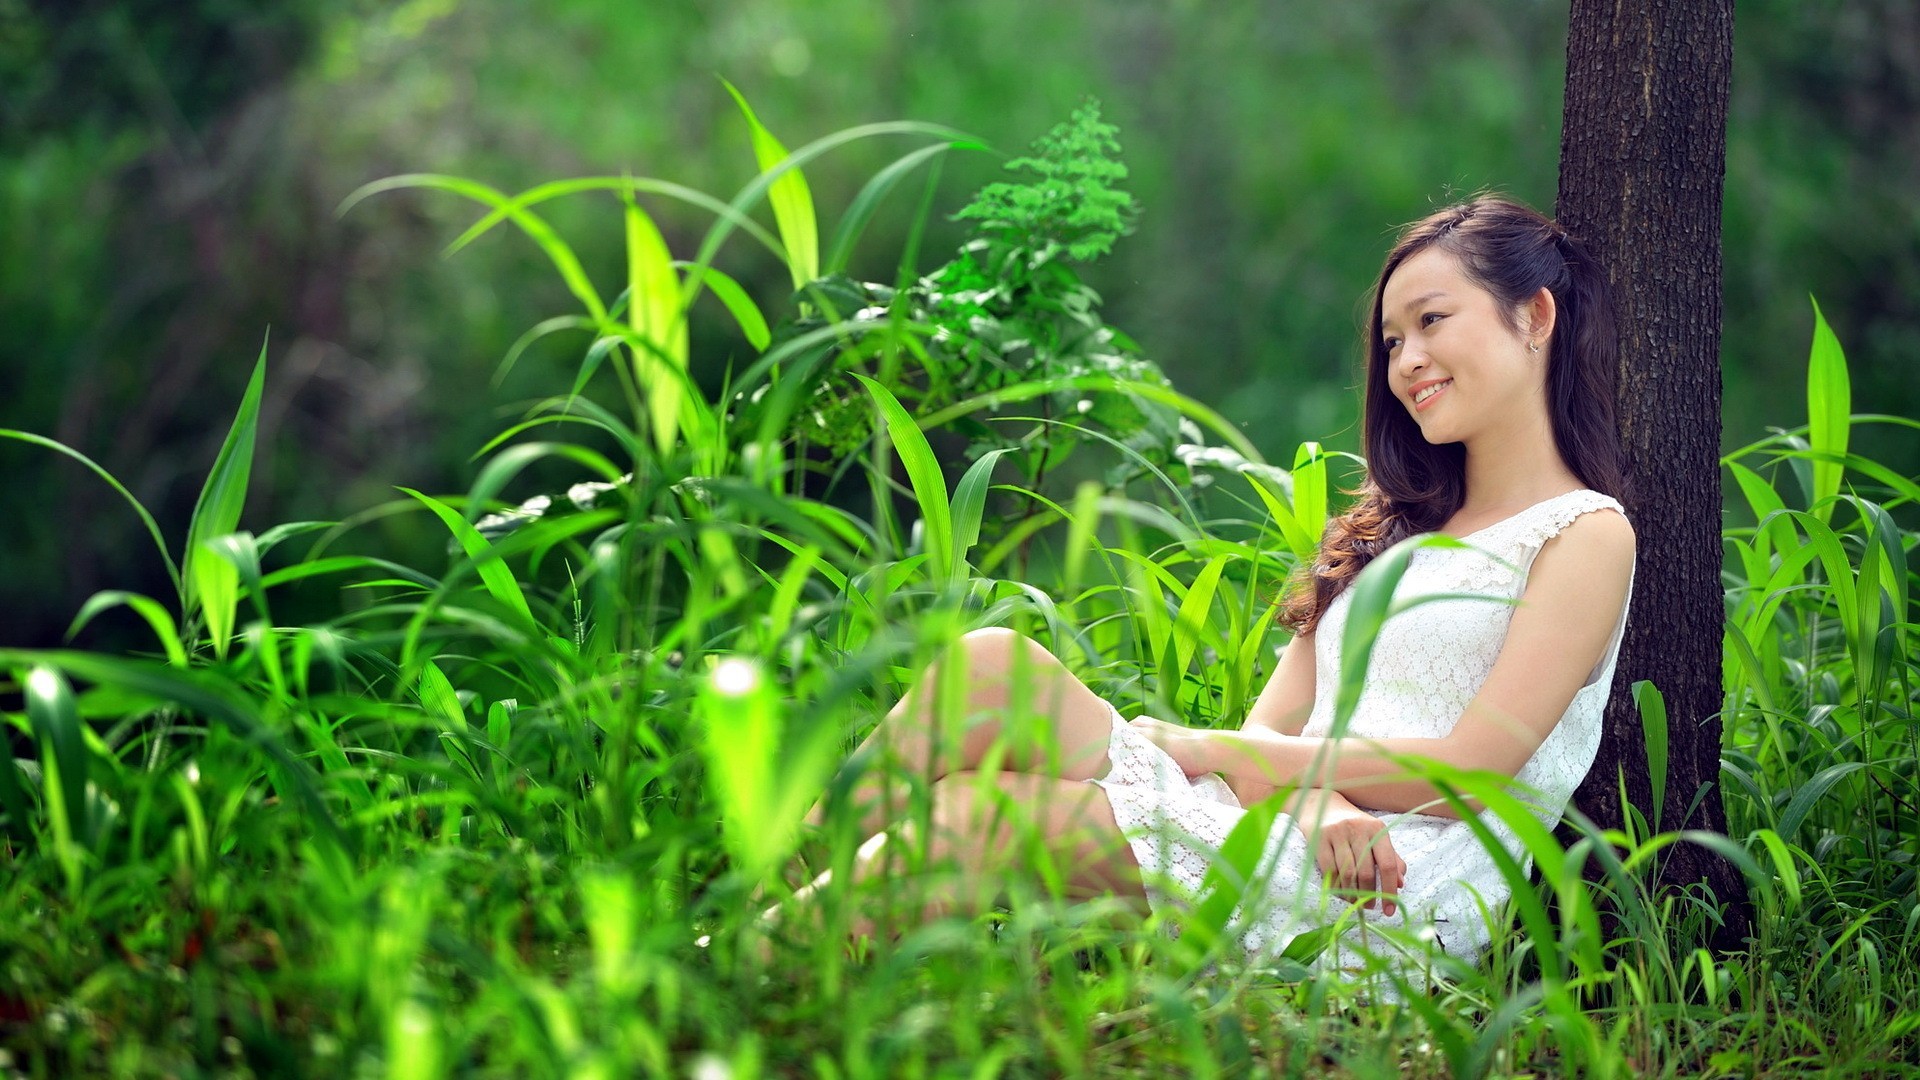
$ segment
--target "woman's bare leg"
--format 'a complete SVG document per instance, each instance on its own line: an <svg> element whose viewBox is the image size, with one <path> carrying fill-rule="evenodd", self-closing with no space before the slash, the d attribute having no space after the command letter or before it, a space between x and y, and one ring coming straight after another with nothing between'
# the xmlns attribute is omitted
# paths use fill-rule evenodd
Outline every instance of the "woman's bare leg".
<svg viewBox="0 0 1920 1080"><path fill-rule="evenodd" d="M915 923L954 913L974 913L992 904L1016 881L1058 882L1068 900L1118 896L1144 917L1149 911L1139 868L1103 789L1088 783L1026 773L955 772L935 782L926 865L929 869ZM913 841L911 823L875 835L860 847L851 868L851 881L857 883L885 873L889 862L898 857L892 846ZM789 903L762 916L768 924L777 920L784 909L809 906L834 879L830 870L796 893ZM878 925L872 915L862 911L847 927L852 938L875 934Z"/></svg>
<svg viewBox="0 0 1920 1080"><path fill-rule="evenodd" d="M905 814L910 783L897 769L931 784L960 771L986 768L1083 781L1105 775L1112 724L1110 707L1037 642L1008 628L987 628L967 633L928 669L861 744L845 767L861 771L849 794L849 805L860 814L857 836L870 837L881 832ZM958 705L958 716L940 717L941 679L953 680L949 698ZM825 798L806 817L809 825L825 825ZM1004 756L989 761L997 743Z"/></svg>

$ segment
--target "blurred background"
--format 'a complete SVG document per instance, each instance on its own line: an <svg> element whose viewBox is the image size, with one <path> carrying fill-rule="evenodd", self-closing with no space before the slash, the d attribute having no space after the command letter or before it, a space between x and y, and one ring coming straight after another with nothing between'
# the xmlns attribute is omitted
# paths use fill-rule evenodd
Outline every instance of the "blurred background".
<svg viewBox="0 0 1920 1080"><path fill-rule="evenodd" d="M521 236L501 229L449 259L439 253L480 211L449 194L383 194L337 217L341 199L366 181L404 172L454 172L511 192L553 178L624 173L673 180L728 198L755 174L745 125L718 78L733 80L788 147L870 120L913 119L946 124L1016 154L1091 95L1118 128L1141 212L1137 232L1084 275L1104 295L1107 321L1130 333L1183 391L1216 405L1274 459L1307 437L1355 450L1355 367L1362 298L1397 225L1485 186L1551 209L1556 185L1566 4L1531 0L1241 0L556 0L536 5L499 0L138 0L118 3L0 0L0 424L57 438L99 460L154 511L175 549L264 337L271 333L259 459L244 525L347 517L393 497L393 486L464 491L474 451L532 399L565 389L581 343L550 338L495 387L493 372L523 330L576 307L542 256ZM1855 410L1920 415L1920 9L1907 0L1739 0L1725 215L1724 446L1804 421L1803 375L1816 295L1852 361ZM45 450L0 442L6 525L0 545L0 645L55 645L86 596L105 587L169 595L162 568L134 515L105 484ZM552 217L609 294L622 273L617 203L595 196L552 205ZM808 170L825 230L868 176L911 144L853 145ZM992 155L949 156L920 264L945 261L962 230L944 218L1000 171ZM891 281L916 200L897 194L864 238L854 272ZM720 259L773 313L791 288L783 268L735 240ZM1856 430L1856 448L1907 474L1920 470L1920 438L1885 427ZM695 364L710 382L747 349L724 325L694 323ZM370 524L371 543L431 553L445 538L419 514ZM688 257L709 219L667 202L652 204L677 256Z"/></svg>

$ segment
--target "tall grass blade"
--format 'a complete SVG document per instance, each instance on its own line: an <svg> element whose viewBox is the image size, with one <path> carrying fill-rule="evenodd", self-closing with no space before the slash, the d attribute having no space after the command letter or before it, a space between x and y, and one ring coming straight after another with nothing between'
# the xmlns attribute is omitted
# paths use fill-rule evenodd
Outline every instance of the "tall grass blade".
<svg viewBox="0 0 1920 1080"><path fill-rule="evenodd" d="M416 187L450 191L490 206L514 222L548 257L569 289L581 302L596 325L603 323L608 319L607 307L591 284L577 256L545 220L525 210L523 206L492 187L464 178L440 174L405 174L366 184L349 195L336 212L343 215L361 200L380 192Z"/></svg>
<svg viewBox="0 0 1920 1080"><path fill-rule="evenodd" d="M720 659L700 685L696 708L701 724L701 750L720 809L723 840L737 867L751 880L760 880L793 851L803 813L824 788L837 756L838 738L830 725L812 725L812 730L796 733L777 688L758 663L738 655Z"/></svg>
<svg viewBox="0 0 1920 1080"><path fill-rule="evenodd" d="M689 276L687 287L691 290L703 285L710 290L734 318L748 342L757 351L765 351L771 342L771 333L765 317L743 287L731 276L711 266L701 267L684 260L676 260L673 265L686 271Z"/></svg>
<svg viewBox="0 0 1920 1080"><path fill-rule="evenodd" d="M628 194L624 201L629 298L629 321L637 340L632 346L636 381L645 393L657 451L666 454L677 441L687 383L684 375L689 363L689 342L680 281L661 232Z"/></svg>
<svg viewBox="0 0 1920 1080"><path fill-rule="evenodd" d="M1285 800L1277 794L1252 805L1230 831L1203 876L1195 907L1182 932L1183 944L1190 933L1193 939L1186 955L1191 970L1223 947L1233 913L1247 897L1257 898L1264 891L1256 879L1271 828Z"/></svg>
<svg viewBox="0 0 1920 1080"><path fill-rule="evenodd" d="M1326 524L1328 496L1327 466L1329 457L1317 441L1305 441L1297 448L1292 468L1294 518L1302 532L1312 539L1313 547L1317 546ZM1309 560L1312 556L1311 550L1301 557Z"/></svg>
<svg viewBox="0 0 1920 1080"><path fill-rule="evenodd" d="M519 619L522 630L535 630L537 624L517 581L492 544L456 511L440 501L415 490L402 487L401 491L422 503L446 525L474 566L487 593Z"/></svg>
<svg viewBox="0 0 1920 1080"><path fill-rule="evenodd" d="M54 827L56 854L70 882L77 884L80 868L75 839L91 835L86 794L89 778L89 754L70 683L52 666L36 665L27 674L21 686L28 715L42 748L41 767L45 788L45 805Z"/></svg>
<svg viewBox="0 0 1920 1080"><path fill-rule="evenodd" d="M809 188L797 160L772 182L768 194L780 235L786 249L787 264L797 291L820 277L818 228ZM774 172L790 159L788 151L759 120L741 93L729 82L723 79L724 84L750 125L755 156L762 173Z"/></svg>
<svg viewBox="0 0 1920 1080"><path fill-rule="evenodd" d="M109 472L89 457L54 440L33 433L7 428L0 428L0 438L12 439L55 451L77 461L103 480L130 505L148 532L165 566L169 579L177 591L185 589L181 572L171 555L167 544L156 521L142 503Z"/></svg>
<svg viewBox="0 0 1920 1080"><path fill-rule="evenodd" d="M104 611L123 605L130 608L146 621L157 637L170 665L183 668L188 665L187 653L172 615L159 602L148 596L119 590L107 590L95 594L83 606L70 625L65 637L70 641L94 618Z"/></svg>
<svg viewBox="0 0 1920 1080"><path fill-rule="evenodd" d="M216 652L223 657L230 637L239 576L237 568L217 553L211 541L236 531L249 484L265 370L267 346L264 341L237 415L199 495L188 529L185 553L183 614L190 620L196 612L206 616Z"/></svg>
<svg viewBox="0 0 1920 1080"><path fill-rule="evenodd" d="M1215 595L1228 560L1226 555L1211 558L1197 575L1182 600L1175 617L1173 641L1175 660L1172 676L1177 677L1187 672L1207 629Z"/></svg>
<svg viewBox="0 0 1920 1080"><path fill-rule="evenodd" d="M948 494L939 463L919 426L911 415L887 389L875 380L856 372L853 376L864 385L880 410L890 439L906 470L922 516L926 551L934 580L944 583L953 580L963 568L954 561L954 529Z"/></svg>
<svg viewBox="0 0 1920 1080"><path fill-rule="evenodd" d="M599 176L574 178L547 182L526 190L497 205L447 246L442 253L450 257L520 210L563 196L597 191L645 193L666 196L706 210L744 232L776 257L785 255L782 246L774 236L738 209L711 195L683 185L653 178ZM374 193L375 184L370 184L355 192L341 208L342 214L356 201Z"/></svg>
<svg viewBox="0 0 1920 1080"><path fill-rule="evenodd" d="M1662 810L1665 804L1669 767L1668 744L1668 718L1663 694L1648 680L1637 680L1632 685L1632 692L1641 720L1651 788L1651 802L1653 813L1652 830L1657 833L1660 829Z"/></svg>
<svg viewBox="0 0 1920 1080"><path fill-rule="evenodd" d="M1867 763L1850 761L1835 764L1823 769L1801 785L1781 815L1776 830L1781 837L1791 840L1814 807L1839 781L1851 774L1867 768Z"/></svg>
<svg viewBox="0 0 1920 1080"><path fill-rule="evenodd" d="M1011 452L1011 448L999 448L982 455L963 475L955 488L952 505L953 523L953 548L951 565L956 568L964 567L968 561L968 555L978 541L985 507L985 497L991 483L992 470L1001 457Z"/></svg>
<svg viewBox="0 0 1920 1080"><path fill-rule="evenodd" d="M1809 446L1815 453L1842 455L1847 453L1851 408L1849 375L1843 350L1815 300L1814 305L1815 326L1808 367L1807 398L1809 421ZM1813 486L1810 495L1810 508L1824 523L1830 516L1829 499L1839 491L1843 467L1834 461L1817 458L1812 463Z"/></svg>
<svg viewBox="0 0 1920 1080"><path fill-rule="evenodd" d="M955 141L930 145L911 152L891 163L867 181L843 214L828 247L828 251L822 269L825 274L831 275L845 271L859 237L884 199L904 177L925 162L956 149L985 149L978 143Z"/></svg>
<svg viewBox="0 0 1920 1080"><path fill-rule="evenodd" d="M1450 599L1465 599L1512 603L1499 598L1478 594L1434 594L1398 602L1393 594L1416 552L1427 547L1456 548L1467 546L1462 541L1442 534L1428 534L1401 541L1371 561L1351 585L1353 595L1341 641L1341 675L1335 698L1335 717L1328 737L1336 738L1345 733L1364 689L1366 674L1376 639L1390 617L1421 603Z"/></svg>

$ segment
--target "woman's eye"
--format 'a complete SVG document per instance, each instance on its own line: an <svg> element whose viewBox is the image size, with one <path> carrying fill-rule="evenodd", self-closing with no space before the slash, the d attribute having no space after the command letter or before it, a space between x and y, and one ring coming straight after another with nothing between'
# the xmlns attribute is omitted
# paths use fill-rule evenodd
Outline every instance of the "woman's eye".
<svg viewBox="0 0 1920 1080"><path fill-rule="evenodd" d="M1443 314L1435 312L1425 313L1421 318L1421 326L1429 326L1443 318Z"/></svg>
<svg viewBox="0 0 1920 1080"><path fill-rule="evenodd" d="M1382 338L1382 345L1384 350L1390 354L1400 345L1400 339L1392 337Z"/></svg>

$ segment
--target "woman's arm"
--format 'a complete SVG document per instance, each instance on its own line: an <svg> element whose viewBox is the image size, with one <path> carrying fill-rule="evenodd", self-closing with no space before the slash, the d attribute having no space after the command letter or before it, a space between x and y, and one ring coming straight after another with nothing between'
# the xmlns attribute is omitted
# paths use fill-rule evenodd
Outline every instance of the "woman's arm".
<svg viewBox="0 0 1920 1080"><path fill-rule="evenodd" d="M1311 714L1316 692L1316 641L1313 631L1297 635L1284 648L1272 675L1243 722L1242 732L1269 732L1286 736L1299 736ZM1284 802L1283 812L1297 820L1316 818L1326 810L1361 809L1348 798L1328 788L1295 787ZM1227 783L1243 806L1250 806L1273 795L1279 786L1252 775L1227 775Z"/></svg>
<svg viewBox="0 0 1920 1080"><path fill-rule="evenodd" d="M1241 731L1263 730L1291 736L1300 734L1311 711L1315 692L1315 639L1311 632L1297 635L1284 648L1269 680L1246 716ZM1276 786L1255 777L1227 775L1228 785L1243 806L1250 806L1270 796L1277 790ZM1291 816L1296 816L1303 791L1297 791L1284 810Z"/></svg>
<svg viewBox="0 0 1920 1080"><path fill-rule="evenodd" d="M1541 549L1493 670L1452 731L1445 738L1316 739L1251 725L1239 732L1205 731L1152 724L1148 732L1192 773L1215 771L1268 783L1333 787L1361 804L1382 809L1456 816L1429 782L1405 776L1394 756L1421 756L1461 769L1516 774L1551 731L1606 650L1626 600L1634 553L1634 534L1624 518L1611 512L1583 515ZM1445 649L1449 643L1435 640L1426 646Z"/></svg>

